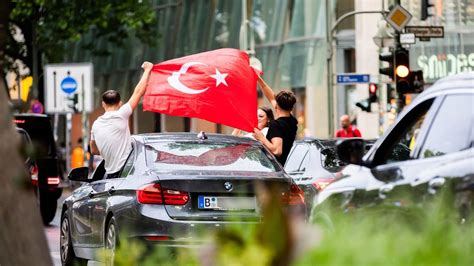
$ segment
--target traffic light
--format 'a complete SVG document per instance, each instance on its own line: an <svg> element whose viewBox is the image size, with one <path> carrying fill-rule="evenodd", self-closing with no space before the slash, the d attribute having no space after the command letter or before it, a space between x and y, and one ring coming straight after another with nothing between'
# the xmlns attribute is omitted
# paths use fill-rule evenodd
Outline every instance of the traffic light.
<svg viewBox="0 0 474 266"><path fill-rule="evenodd" d="M435 6L433 5L431 0L421 0L421 20L426 20L429 16L433 15L430 12L431 7Z"/></svg>
<svg viewBox="0 0 474 266"><path fill-rule="evenodd" d="M356 106L367 112L371 112L371 105L372 103L376 103L378 101L377 92L378 89L377 84L373 83L369 83L368 88L369 96L366 100L362 100L362 101L356 103Z"/></svg>
<svg viewBox="0 0 474 266"><path fill-rule="evenodd" d="M379 60L383 62L387 62L388 63L388 67L383 67L379 68L379 73L385 75L386 75L392 80L394 80L394 59L395 61L394 54L391 52L383 54L381 54L379 56Z"/></svg>
<svg viewBox="0 0 474 266"><path fill-rule="evenodd" d="M369 104L377 102L377 89L378 89L376 84L374 83L369 83Z"/></svg>
<svg viewBox="0 0 474 266"><path fill-rule="evenodd" d="M395 51L395 80L396 88L399 93L403 93L405 91L409 91L410 89L410 84L409 77L410 73L409 62L409 51L401 47L397 47Z"/></svg>
<svg viewBox="0 0 474 266"><path fill-rule="evenodd" d="M411 71L409 76L411 91L414 93L421 93L424 89L424 84L423 71L421 70L417 70L419 71Z"/></svg>
<svg viewBox="0 0 474 266"><path fill-rule="evenodd" d="M78 111L78 94L76 93L72 95L68 95L68 99L69 103L68 102L68 107L74 111L74 113L77 113Z"/></svg>

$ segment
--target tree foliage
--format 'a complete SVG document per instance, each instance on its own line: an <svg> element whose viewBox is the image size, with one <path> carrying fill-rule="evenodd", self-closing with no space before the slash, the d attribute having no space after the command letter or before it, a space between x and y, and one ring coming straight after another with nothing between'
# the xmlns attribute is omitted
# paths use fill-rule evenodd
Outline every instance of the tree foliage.
<svg viewBox="0 0 474 266"><path fill-rule="evenodd" d="M9 27L12 34L8 40L6 55L10 63L19 58L31 68L32 64L31 55L33 42L37 47L39 54L49 62L60 62L64 54L67 43L79 41L86 34L90 35L90 42L84 44L83 48L91 50L96 53L105 54L97 46L97 40L104 39L120 47L129 36L135 36L145 43L150 44L156 39L155 32L156 14L152 5L152 0L114 0L104 1L86 0L82 1L76 0L13 0ZM13 34L19 28L23 34L25 39L20 41L13 39Z"/></svg>

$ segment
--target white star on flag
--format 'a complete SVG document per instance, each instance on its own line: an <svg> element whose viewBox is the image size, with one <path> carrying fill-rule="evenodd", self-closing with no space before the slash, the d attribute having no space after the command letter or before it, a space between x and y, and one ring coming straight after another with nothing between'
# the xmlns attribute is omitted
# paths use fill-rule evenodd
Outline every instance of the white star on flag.
<svg viewBox="0 0 474 266"><path fill-rule="evenodd" d="M229 86L228 85L225 79L227 77L228 73L220 73L218 69L216 67L216 74L214 75L209 75L213 78L216 79L216 87L217 87L222 83L227 86Z"/></svg>

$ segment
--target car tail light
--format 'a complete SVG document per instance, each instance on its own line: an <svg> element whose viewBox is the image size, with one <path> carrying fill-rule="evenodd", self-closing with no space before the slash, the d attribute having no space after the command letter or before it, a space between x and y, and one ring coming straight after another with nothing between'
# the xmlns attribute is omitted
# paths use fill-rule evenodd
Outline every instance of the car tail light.
<svg viewBox="0 0 474 266"><path fill-rule="evenodd" d="M304 197L304 191L300 189L297 185L293 184L291 184L289 192L284 192L282 196L282 200L284 204L291 205L300 205L305 204Z"/></svg>
<svg viewBox="0 0 474 266"><path fill-rule="evenodd" d="M184 205L188 202L189 198L189 194L185 192L167 189L163 191L164 200L165 204L172 205Z"/></svg>
<svg viewBox="0 0 474 266"><path fill-rule="evenodd" d="M321 191L332 182L334 181L334 179L324 178L320 178L322 179L317 179L313 184L312 182L313 187L314 187L319 191Z"/></svg>
<svg viewBox="0 0 474 266"><path fill-rule="evenodd" d="M60 182L60 178L58 177L48 177L47 180L48 185L58 185Z"/></svg>
<svg viewBox="0 0 474 266"><path fill-rule="evenodd" d="M145 240L152 241L164 241L172 239L168 236L144 236Z"/></svg>
<svg viewBox="0 0 474 266"><path fill-rule="evenodd" d="M161 186L158 184L150 184L145 186L138 190L137 191L137 199L139 203L146 204L162 204L163 200L161 190Z"/></svg>
<svg viewBox="0 0 474 266"><path fill-rule="evenodd" d="M189 198L189 194L186 192L161 188L160 184L154 183L155 184L150 184L143 187L137 191L137 198L139 203L146 204L157 204L178 205L184 205L188 202Z"/></svg>
<svg viewBox="0 0 474 266"><path fill-rule="evenodd" d="M30 171L30 175L31 179L33 185L36 186L38 185L38 169L36 165L31 165L29 171Z"/></svg>

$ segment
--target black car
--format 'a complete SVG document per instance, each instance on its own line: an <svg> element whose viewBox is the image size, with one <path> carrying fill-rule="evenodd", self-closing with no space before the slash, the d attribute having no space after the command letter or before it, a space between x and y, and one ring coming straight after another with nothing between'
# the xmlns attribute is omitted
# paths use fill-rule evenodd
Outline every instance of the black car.
<svg viewBox="0 0 474 266"><path fill-rule="evenodd" d="M281 198L289 211L302 211L299 215L305 216L304 194L281 167L276 160L259 142L244 138L215 134L210 134L207 138L198 137L192 133L163 134L158 133L133 136L132 150L118 178L112 179L104 179L103 161L89 177L87 168L77 168L72 170L69 176L71 180L86 182L65 200L62 208L61 225L61 259L63 264L96 258L97 251L104 247L109 250L114 250L117 238L126 232L125 238L132 238L155 244L174 246L188 246L199 245L200 240L191 237L196 230L217 228L232 223L255 223L260 221L260 188L272 187L281 193Z"/></svg>
<svg viewBox="0 0 474 266"><path fill-rule="evenodd" d="M33 147L30 136L29 135L25 130L17 127L16 130L17 132L20 136L21 141L20 145L20 152L23 158L25 167L28 173L31 180L31 183L35 189L36 193L38 190L38 169L37 165L35 161L31 156L32 150L33 152Z"/></svg>
<svg viewBox="0 0 474 266"><path fill-rule="evenodd" d="M337 139L327 139L307 138L303 140L296 140L290 152L284 168L287 173L292 177L295 182L305 193L305 201L308 208L308 215L312 207L315 196L338 177L340 176L340 171L347 165L337 157L336 146ZM366 140L366 148L368 149L376 140Z"/></svg>
<svg viewBox="0 0 474 266"><path fill-rule="evenodd" d="M362 140L348 140L340 143L337 147L339 156L343 161L352 163L342 171L343 178L330 184L318 196L317 201L318 207L331 203L346 209L365 207L382 203L397 206L404 206L420 202L429 195L436 194L439 189L445 187L456 193L456 198L463 194L464 200L456 200L458 206L464 214L473 201L474 151L474 72L468 72L440 80L415 98L413 102L399 115L397 121L373 146L367 154L363 157L364 144ZM470 192L470 198L465 198L466 191Z"/></svg>
<svg viewBox="0 0 474 266"><path fill-rule="evenodd" d="M47 115L35 114L14 114L14 122L18 128L20 128L27 132L33 146L34 152L32 156L36 162L38 175L37 180L37 196L39 200L40 210L44 224L49 224L54 218L57 207L57 199L62 195L62 188L60 184L62 180L60 173L58 157L50 119Z"/></svg>

